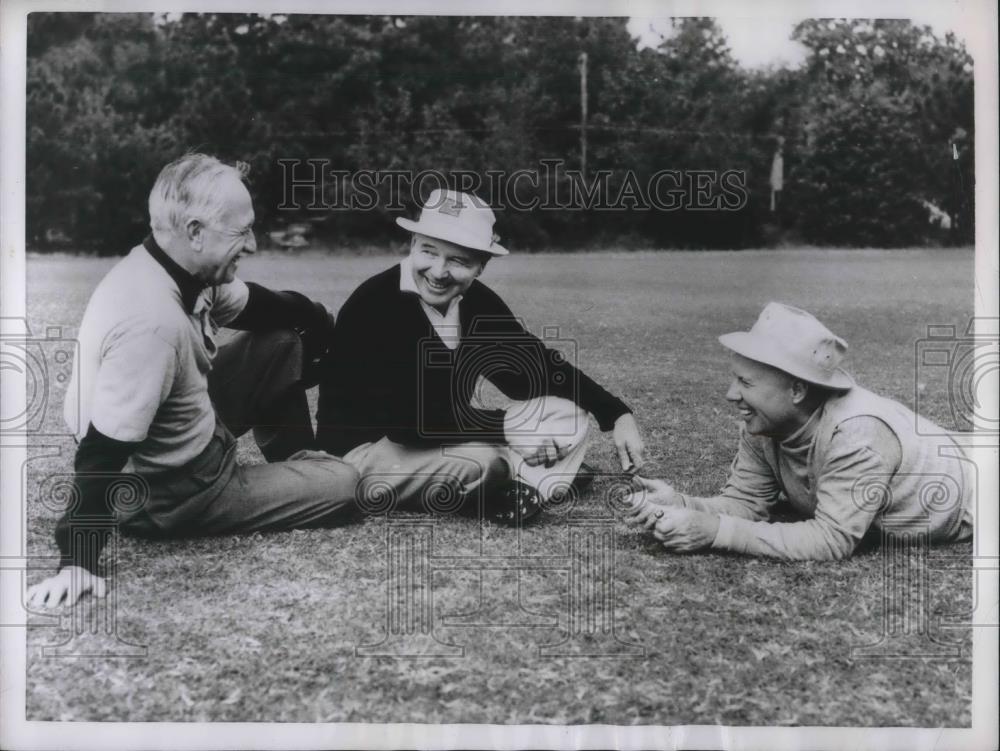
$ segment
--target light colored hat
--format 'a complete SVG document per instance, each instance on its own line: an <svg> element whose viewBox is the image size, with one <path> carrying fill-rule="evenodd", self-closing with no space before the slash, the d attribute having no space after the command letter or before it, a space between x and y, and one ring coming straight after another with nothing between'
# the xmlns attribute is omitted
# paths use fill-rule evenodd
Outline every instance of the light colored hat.
<svg viewBox="0 0 1000 751"><path fill-rule="evenodd" d="M765 307L750 331L729 333L719 337L719 343L740 355L769 365L808 382L835 389L848 390L854 386L854 379L839 366L848 348L847 342L832 333L809 312L780 303L770 302Z"/></svg>
<svg viewBox="0 0 1000 751"><path fill-rule="evenodd" d="M472 195L456 191L436 189L428 197L417 222L404 218L397 218L396 223L406 230L453 243L460 246L499 256L508 255L508 250L496 242L499 238L493 232L495 213L480 199Z"/></svg>

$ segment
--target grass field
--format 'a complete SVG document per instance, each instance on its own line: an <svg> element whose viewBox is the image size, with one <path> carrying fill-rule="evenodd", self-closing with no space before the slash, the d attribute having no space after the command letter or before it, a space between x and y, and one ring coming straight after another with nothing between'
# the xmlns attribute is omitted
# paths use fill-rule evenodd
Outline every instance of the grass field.
<svg viewBox="0 0 1000 751"><path fill-rule="evenodd" d="M851 647L879 642L884 611L882 557L876 548L839 563L784 563L711 554L670 556L646 534L615 522L614 621L617 638L644 651L641 656L585 657L592 638L569 643L567 656L540 656L539 647L561 641L569 629L567 572L440 570L433 572L435 635L439 641L464 646L464 656L409 658L356 656L356 647L380 642L387 629L386 518L371 518L352 528L168 542L122 540L116 584L118 630L123 639L149 648L145 658L44 658L41 647L63 639L39 617L29 632L28 719L164 721L222 720L478 723L969 726L971 693L970 630L940 632L963 647L961 658L852 659ZM584 370L634 407L657 473L692 493L709 494L721 486L734 451L738 425L724 398L728 361L716 335L750 327L763 304L772 299L807 308L852 344L848 365L861 383L913 406L915 396L914 344L932 323L964 326L973 311L972 251L808 251L513 256L490 264L483 277L537 333L554 325ZM243 263L240 276L278 288L301 290L336 311L359 281L393 263L393 258L262 254ZM28 262L29 321L35 333L56 325L73 337L90 292L113 260L36 256ZM561 555L567 548L571 513L549 515L520 534L458 518L411 517L433 523L433 555ZM29 464L27 524L30 553L52 555L55 512L45 508L34 487L45 474L72 471L72 440L39 439ZM971 582L968 575L931 570L929 608L932 618L971 610ZM926 388L919 406L931 418L953 428L946 392ZM599 479L571 514L599 517L610 482ZM614 465L610 435L597 435L588 461L609 471ZM971 544L932 551L931 560L971 555ZM243 437L242 460L259 461L255 446ZM106 637L83 636L79 648L107 646ZM445 616L473 612L471 623L442 622Z"/></svg>

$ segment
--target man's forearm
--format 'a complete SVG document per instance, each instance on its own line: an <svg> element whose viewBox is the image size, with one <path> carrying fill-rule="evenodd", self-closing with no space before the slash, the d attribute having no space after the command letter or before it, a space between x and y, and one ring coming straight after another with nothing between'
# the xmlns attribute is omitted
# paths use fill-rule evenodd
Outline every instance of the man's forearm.
<svg viewBox="0 0 1000 751"><path fill-rule="evenodd" d="M718 532L712 546L715 550L724 550L739 553L791 560L837 560L851 556L857 541L834 526L814 519L800 522L780 523L754 522L722 514Z"/></svg>
<svg viewBox="0 0 1000 751"><path fill-rule="evenodd" d="M98 570L98 559L114 528L115 512L108 496L112 484L121 478L120 473L138 444L110 439L91 425L78 448L74 462L74 502L57 523L55 533L56 542L60 552L59 568L78 566L96 574Z"/></svg>
<svg viewBox="0 0 1000 751"><path fill-rule="evenodd" d="M684 501L685 506L694 510L730 516L753 521L762 521L767 520L769 516L766 510L746 501L721 495L710 497L700 497L680 494Z"/></svg>
<svg viewBox="0 0 1000 751"><path fill-rule="evenodd" d="M583 409L592 414L597 421L601 430L606 431L613 429L618 418L625 414L630 414L632 411L624 401L610 393L602 386L581 371L577 370L579 377L579 393L576 398L576 403Z"/></svg>
<svg viewBox="0 0 1000 751"><path fill-rule="evenodd" d="M227 325L232 329L255 331L286 328L309 330L332 337L333 325L333 318L322 304L313 301L300 293L292 291L275 291L252 282L247 284L249 295L244 309Z"/></svg>

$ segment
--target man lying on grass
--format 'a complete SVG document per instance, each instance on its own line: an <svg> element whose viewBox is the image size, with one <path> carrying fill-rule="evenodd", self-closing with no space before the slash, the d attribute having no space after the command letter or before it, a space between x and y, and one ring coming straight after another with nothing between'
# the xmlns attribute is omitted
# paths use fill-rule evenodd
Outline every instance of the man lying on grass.
<svg viewBox="0 0 1000 751"><path fill-rule="evenodd" d="M416 222L400 218L397 224L412 232L409 255L398 264L362 283L341 308L332 347L335 353L321 382L317 417L319 445L357 466L362 476L362 488L385 494L384 504L403 509L445 510L465 504L468 511L485 497L487 514L496 521L516 524L537 514L543 502L563 494L577 475L585 454L589 412L595 416L602 430L613 430L622 467L641 464L643 445L630 408L526 331L501 298L478 280L490 258L508 255L493 233L494 212L478 198L464 193L434 190ZM507 410L485 409L473 403L479 377L487 379L516 402Z"/></svg>
<svg viewBox="0 0 1000 751"><path fill-rule="evenodd" d="M714 498L698 498L679 493L662 480L641 480L645 488L629 496L634 522L645 525L668 550L682 552L708 548L789 559L840 559L850 556L869 528L892 524L894 528L928 529L933 543L971 539L974 478L969 465L943 431L900 404L859 387L839 365L848 346L806 311L770 302L750 331L725 334L718 340L732 352L732 380L726 398L735 405L743 421L738 449L724 489ZM777 502L783 498L803 518L799 522L772 522Z"/></svg>
<svg viewBox="0 0 1000 751"><path fill-rule="evenodd" d="M202 154L189 154L163 168L148 198L152 233L105 276L91 297L79 329L79 352L65 406L67 417L79 414L82 431L75 457L75 501L56 525L60 572L30 589L28 606L49 607L73 603L88 590L103 597L107 584L99 572L99 557L114 527L136 535L163 537L334 525L353 516L357 473L349 464L311 449L314 441L305 390L332 334L333 319L323 306L297 293L273 291L235 278L239 258L255 251L254 212L242 171ZM235 438L252 428L267 465L237 466ZM136 491L134 502L125 507L114 498L128 479ZM245 331L217 347L216 334L221 326Z"/></svg>

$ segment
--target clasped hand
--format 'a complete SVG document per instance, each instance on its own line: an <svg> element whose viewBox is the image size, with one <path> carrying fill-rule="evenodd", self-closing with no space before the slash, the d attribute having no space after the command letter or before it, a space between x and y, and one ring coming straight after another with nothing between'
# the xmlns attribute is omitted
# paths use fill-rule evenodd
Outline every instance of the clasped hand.
<svg viewBox="0 0 1000 751"><path fill-rule="evenodd" d="M711 547L718 530L719 520L716 515L684 507L686 499L665 481L638 477L636 479L642 488L626 496L624 500L627 505L626 520L652 531L653 535L668 550L676 552L691 552Z"/></svg>
<svg viewBox="0 0 1000 751"><path fill-rule="evenodd" d="M570 447L566 445L560 445L553 437L544 437L535 441L523 439L518 439L517 443L511 444L511 448L524 458L525 462L528 466L536 466L543 465L548 468L552 467L567 455Z"/></svg>

